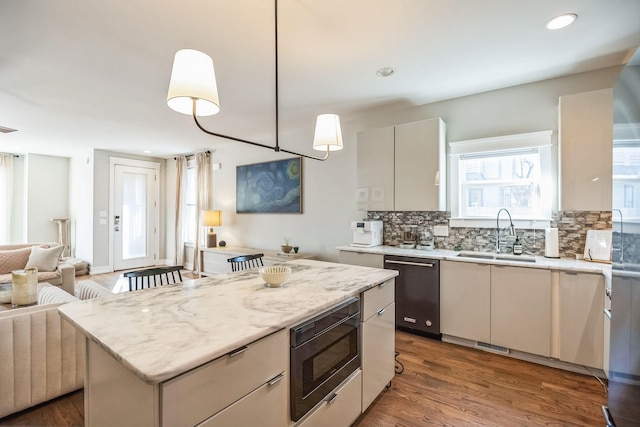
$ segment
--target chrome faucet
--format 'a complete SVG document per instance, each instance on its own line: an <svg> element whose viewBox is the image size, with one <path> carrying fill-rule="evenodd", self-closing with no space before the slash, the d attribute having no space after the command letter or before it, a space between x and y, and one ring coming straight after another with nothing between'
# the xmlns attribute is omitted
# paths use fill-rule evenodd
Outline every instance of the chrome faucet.
<svg viewBox="0 0 640 427"><path fill-rule="evenodd" d="M512 218L509 212L506 208L502 208L497 212L496 223L496 253L499 254L501 253L500 242L500 231L501 233L499 222L500 214L503 210L506 212L509 218L510 223L509 227L509 235L514 236L515 234L515 229L512 220Z"/></svg>

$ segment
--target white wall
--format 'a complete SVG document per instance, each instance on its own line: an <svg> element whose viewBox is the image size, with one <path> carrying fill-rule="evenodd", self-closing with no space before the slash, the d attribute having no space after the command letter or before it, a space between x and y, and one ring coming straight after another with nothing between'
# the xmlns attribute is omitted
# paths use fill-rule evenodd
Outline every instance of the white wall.
<svg viewBox="0 0 640 427"><path fill-rule="evenodd" d="M81 259L93 264L93 229L94 225L93 216L93 183L94 179L93 172L93 150L87 148L70 159L70 201L69 199L71 255L76 258Z"/></svg>
<svg viewBox="0 0 640 427"><path fill-rule="evenodd" d="M255 214L235 214L235 166L288 157L235 142L216 148L211 163L222 162L222 170L212 171L212 209L221 209L223 213L223 225L217 228L218 240L225 240L230 244L266 249L278 250L284 236L291 237L293 245L300 246L300 252L312 253L320 259L336 261L338 254L334 247L351 241L350 221L359 218L360 214L355 208L356 180L356 134L361 130L441 116L447 125L447 142L544 130L558 131L558 100L561 95L584 92L612 87L622 67L611 68L528 84L394 111L373 111L363 118L342 123L345 150L332 154L327 162L303 161L303 215ZM281 146L288 147L307 152L311 151L312 130L304 134L281 136ZM167 210L173 209L174 203L169 200ZM167 223L167 231L172 227Z"/></svg>
<svg viewBox="0 0 640 427"><path fill-rule="evenodd" d="M25 242L55 242L59 240L57 223L51 222L50 218L69 218L69 158L31 154L27 154L25 159L24 178L23 212L25 217L23 238Z"/></svg>
<svg viewBox="0 0 640 427"><path fill-rule="evenodd" d="M13 163L13 180L12 203L12 208L10 224L10 243L17 244L26 242L24 236L24 217L23 213L24 207L25 177L25 156L21 155L19 157L15 157Z"/></svg>

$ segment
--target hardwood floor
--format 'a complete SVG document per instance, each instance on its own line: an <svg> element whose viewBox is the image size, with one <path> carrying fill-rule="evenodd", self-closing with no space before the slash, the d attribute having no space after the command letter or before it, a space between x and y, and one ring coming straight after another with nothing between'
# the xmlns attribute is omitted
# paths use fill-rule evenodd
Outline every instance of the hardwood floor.
<svg viewBox="0 0 640 427"><path fill-rule="evenodd" d="M427 339L396 330L396 350L400 352L398 359L404 364L404 372L395 377L389 390L381 394L371 407L354 425L358 427L411 426L435 425L447 426L602 426L605 422L600 408L607 400L603 387L595 378L526 362L483 351Z"/></svg>
<svg viewBox="0 0 640 427"><path fill-rule="evenodd" d="M420 426L603 426L604 421L600 407L607 399L602 386L595 378L530 363L495 354L432 340L396 330L396 349L400 354L397 359L404 365L404 372L395 376L390 388L379 396L370 409L357 420L353 427ZM0 420L0 426L83 426L83 393L81 390ZM77 280L91 279L106 287L114 288L120 274L110 274L78 277ZM196 277L188 272L187 278Z"/></svg>

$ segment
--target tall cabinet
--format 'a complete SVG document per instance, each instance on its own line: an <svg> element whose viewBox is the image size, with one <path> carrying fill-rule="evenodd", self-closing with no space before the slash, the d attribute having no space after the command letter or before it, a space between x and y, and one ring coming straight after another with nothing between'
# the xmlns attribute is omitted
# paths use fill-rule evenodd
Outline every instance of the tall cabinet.
<svg viewBox="0 0 640 427"><path fill-rule="evenodd" d="M446 125L439 117L410 123L368 130L358 133L357 165L358 209L362 210L407 211L433 211L446 209L446 148L445 143Z"/></svg>

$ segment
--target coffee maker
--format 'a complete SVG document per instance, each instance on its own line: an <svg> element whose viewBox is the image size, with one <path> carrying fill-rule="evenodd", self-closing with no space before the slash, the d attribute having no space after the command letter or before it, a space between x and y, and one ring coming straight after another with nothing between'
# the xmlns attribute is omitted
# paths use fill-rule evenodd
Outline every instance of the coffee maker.
<svg viewBox="0 0 640 427"><path fill-rule="evenodd" d="M418 237L418 232L417 234L418 226L416 225L403 225L402 241L399 246L400 248L409 249L415 248Z"/></svg>
<svg viewBox="0 0 640 427"><path fill-rule="evenodd" d="M351 226L353 237L351 246L358 247L369 247L378 246L383 244L383 221L365 220L360 221L352 221Z"/></svg>

